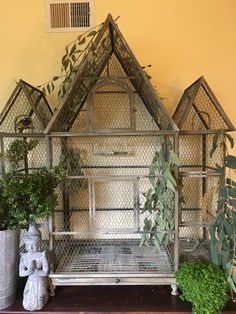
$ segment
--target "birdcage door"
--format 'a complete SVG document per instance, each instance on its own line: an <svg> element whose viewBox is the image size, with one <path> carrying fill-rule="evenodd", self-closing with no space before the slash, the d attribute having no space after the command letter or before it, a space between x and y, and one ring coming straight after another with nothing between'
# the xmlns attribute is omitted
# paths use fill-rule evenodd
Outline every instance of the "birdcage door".
<svg viewBox="0 0 236 314"><path fill-rule="evenodd" d="M138 179L134 178L122 177L116 178L103 178L102 179L96 178L91 181L91 220L90 230L97 233L125 233L138 231L139 222L138 213Z"/></svg>

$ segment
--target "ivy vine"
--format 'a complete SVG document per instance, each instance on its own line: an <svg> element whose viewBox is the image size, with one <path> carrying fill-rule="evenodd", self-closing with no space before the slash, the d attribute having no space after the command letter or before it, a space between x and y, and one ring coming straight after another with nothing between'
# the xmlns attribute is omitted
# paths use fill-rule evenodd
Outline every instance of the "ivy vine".
<svg viewBox="0 0 236 314"><path fill-rule="evenodd" d="M160 251L162 242L166 245L170 243L174 240L174 236L173 232L175 225L175 202L176 180L174 176L174 171L176 166L180 166L180 162L178 156L174 151L173 144L167 136L161 137L161 145L159 150L157 150L155 154L149 169L149 179L151 186L145 196L146 199L142 213L150 213L145 217L144 222L143 233L141 239L141 245L149 245L153 243L156 248Z"/></svg>

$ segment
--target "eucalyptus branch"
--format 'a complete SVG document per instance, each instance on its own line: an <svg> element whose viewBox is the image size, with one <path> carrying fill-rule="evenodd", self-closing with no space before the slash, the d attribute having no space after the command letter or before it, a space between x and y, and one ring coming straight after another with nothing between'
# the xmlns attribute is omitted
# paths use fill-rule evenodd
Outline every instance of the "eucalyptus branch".
<svg viewBox="0 0 236 314"><path fill-rule="evenodd" d="M53 76L52 79L36 87L41 89L44 95L46 96L53 92L55 88L55 82L61 79L58 95L58 100L63 97L67 89L66 83L71 80L72 76L77 72L77 67L82 58L90 47L91 43L103 24L96 25L96 26L80 35L74 40L67 44L65 48L65 53L62 58L62 62L61 71L60 75Z"/></svg>
<svg viewBox="0 0 236 314"><path fill-rule="evenodd" d="M167 137L163 137L160 148L155 154L152 162L149 168L149 179L151 186L145 195L146 199L142 213L146 215L144 222L143 232L140 245L149 245L153 243L156 248L160 251L162 242L166 245L174 241L174 237L173 232L175 224L175 197L176 181L174 177L174 168L181 165L178 157L174 151L172 142Z"/></svg>
<svg viewBox="0 0 236 314"><path fill-rule="evenodd" d="M236 157L229 154L227 139L232 149L234 146L234 139L227 133L219 132L213 138L213 147L210 155L212 157L218 147L223 148L224 152L222 167L218 167L218 168L224 176L224 180L220 187L219 192L218 206L215 219L210 228L211 239L210 241L212 258L213 262L222 267L226 273L228 282L232 290L236 293L236 278L233 273L234 263L236 256L236 205L236 183L232 178L232 173L236 168ZM222 133L222 136L218 135Z"/></svg>

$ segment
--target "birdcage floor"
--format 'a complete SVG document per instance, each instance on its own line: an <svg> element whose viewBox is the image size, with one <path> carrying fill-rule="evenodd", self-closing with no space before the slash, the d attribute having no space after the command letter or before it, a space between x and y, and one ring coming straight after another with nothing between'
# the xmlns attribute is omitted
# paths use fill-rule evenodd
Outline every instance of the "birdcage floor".
<svg viewBox="0 0 236 314"><path fill-rule="evenodd" d="M55 272L65 273L63 272L110 273L114 272L125 273L148 273L152 272L159 273L174 273L174 265L169 250L163 246L159 252L152 247L140 247L140 240L127 240L123 239L121 240L109 240L73 241L73 243L66 246L64 252L58 258L59 261L56 268Z"/></svg>

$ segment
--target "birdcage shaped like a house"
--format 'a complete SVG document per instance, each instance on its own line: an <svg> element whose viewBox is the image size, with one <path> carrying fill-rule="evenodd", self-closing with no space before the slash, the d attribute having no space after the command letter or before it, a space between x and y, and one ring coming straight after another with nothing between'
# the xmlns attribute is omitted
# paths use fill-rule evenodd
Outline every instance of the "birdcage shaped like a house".
<svg viewBox="0 0 236 314"><path fill-rule="evenodd" d="M207 246L208 232L209 224L213 221L217 205L218 186L221 174L217 172L217 165L222 165L224 153L223 148L218 147L213 156L211 154L214 135L220 131L231 131L235 129L217 99L204 78L205 77L201 77L185 90L173 116L173 118L180 130L179 141L179 154L181 162L181 169L179 174L180 184L180 201L181 207L179 220L180 228L180 246L186 247L186 253L184 257L188 259L195 258L206 258L210 254Z"/></svg>
<svg viewBox="0 0 236 314"><path fill-rule="evenodd" d="M169 116L146 75L136 59L111 16L109 15L88 50L67 92L58 107L46 129L48 141L49 162L54 165L64 156L67 164L68 176L58 191L59 201L50 225L50 248L53 259L50 275L53 285L88 284L146 284L155 283L170 284L175 282L174 273L178 263L178 251L174 247L178 244L177 229L173 228L174 239L172 245L168 247L163 244L159 252L149 247L139 246L146 214L141 214L145 199L145 194L150 187L149 176L149 167L156 151L160 147L161 137L166 134L175 145L178 130L175 124Z"/></svg>

